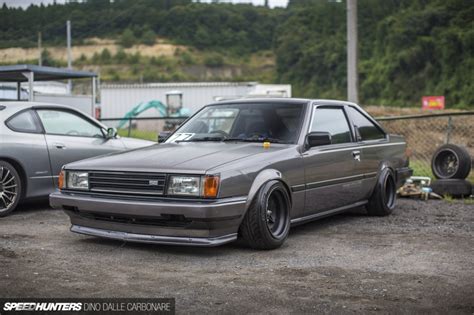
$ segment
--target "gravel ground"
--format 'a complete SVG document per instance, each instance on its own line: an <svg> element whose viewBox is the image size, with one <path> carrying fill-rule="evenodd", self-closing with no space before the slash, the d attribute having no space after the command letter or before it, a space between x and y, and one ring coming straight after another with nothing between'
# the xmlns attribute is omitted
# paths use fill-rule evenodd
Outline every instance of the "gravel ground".
<svg viewBox="0 0 474 315"><path fill-rule="evenodd" d="M305 312L340 313L405 313L424 312L474 314L474 204L460 202L399 200L397 210L389 217L368 217L360 210L293 228L283 248L272 251L254 251L234 243L216 248L195 248L124 243L73 234L68 231L69 224L67 216L61 211L48 209L47 204L26 205L12 215L0 220L0 297L175 297L177 313L185 313L197 311L235 313L298 313Z"/></svg>

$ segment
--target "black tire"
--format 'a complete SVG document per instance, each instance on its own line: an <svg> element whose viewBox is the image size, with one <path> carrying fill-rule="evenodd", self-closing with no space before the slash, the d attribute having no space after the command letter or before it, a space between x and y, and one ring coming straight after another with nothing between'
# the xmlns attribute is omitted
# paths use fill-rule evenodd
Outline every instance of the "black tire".
<svg viewBox="0 0 474 315"><path fill-rule="evenodd" d="M17 206L19 202L22 195L22 184L21 179L16 169L9 163L0 159L0 217L5 217L14 210Z"/></svg>
<svg viewBox="0 0 474 315"><path fill-rule="evenodd" d="M471 157L468 151L463 147L452 144L445 144L438 148L433 155L431 165L432 172L437 179L465 179L469 175L471 168Z"/></svg>
<svg viewBox="0 0 474 315"><path fill-rule="evenodd" d="M461 197L467 197L471 195L472 191L472 185L469 181L462 179L441 179L434 181L431 185L432 190L437 194L444 196Z"/></svg>
<svg viewBox="0 0 474 315"><path fill-rule="evenodd" d="M396 182L395 177L393 173L389 168L384 168L381 172L377 180L377 182L373 192L366 207L369 215L378 216L385 216L391 214L395 207L396 201Z"/></svg>
<svg viewBox="0 0 474 315"><path fill-rule="evenodd" d="M290 226L290 203L288 193L283 184L275 179L264 184L260 189L256 196L253 200L240 226L240 234L249 247L256 249L264 249L266 250L278 248L284 243L288 235Z"/></svg>

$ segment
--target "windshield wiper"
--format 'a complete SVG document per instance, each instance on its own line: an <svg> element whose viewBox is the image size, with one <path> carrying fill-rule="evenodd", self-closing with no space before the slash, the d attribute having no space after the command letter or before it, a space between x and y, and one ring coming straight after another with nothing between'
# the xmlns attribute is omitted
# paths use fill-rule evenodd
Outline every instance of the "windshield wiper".
<svg viewBox="0 0 474 315"><path fill-rule="evenodd" d="M203 137L201 138L194 138L181 140L177 140L176 143L185 142L197 142L214 141L222 141L225 139L221 137Z"/></svg>
<svg viewBox="0 0 474 315"><path fill-rule="evenodd" d="M262 142L267 142L284 144L288 144L292 143L289 141L285 141L278 139L270 138L264 137L266 138L229 138L223 139L223 141L228 142L232 141L241 142L257 142L255 143Z"/></svg>

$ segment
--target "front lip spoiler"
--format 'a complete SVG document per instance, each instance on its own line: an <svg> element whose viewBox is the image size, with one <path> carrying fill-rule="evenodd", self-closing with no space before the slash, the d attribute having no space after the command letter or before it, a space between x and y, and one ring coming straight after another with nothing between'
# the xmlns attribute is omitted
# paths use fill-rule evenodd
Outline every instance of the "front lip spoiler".
<svg viewBox="0 0 474 315"><path fill-rule="evenodd" d="M208 247L212 247L221 245L237 240L237 233L230 234L222 236L210 238L178 237L140 234L107 230L87 227L76 225L72 225L70 231L76 233L112 239L131 242L173 245Z"/></svg>

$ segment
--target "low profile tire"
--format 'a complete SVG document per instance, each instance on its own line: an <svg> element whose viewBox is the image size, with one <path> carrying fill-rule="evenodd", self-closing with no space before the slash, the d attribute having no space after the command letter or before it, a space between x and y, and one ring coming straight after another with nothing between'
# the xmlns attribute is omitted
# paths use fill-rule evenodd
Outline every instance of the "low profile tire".
<svg viewBox="0 0 474 315"><path fill-rule="evenodd" d="M463 197L467 197L471 195L473 189L472 185L469 181L462 179L441 179L434 181L431 185L432 190L437 194L444 196Z"/></svg>
<svg viewBox="0 0 474 315"><path fill-rule="evenodd" d="M471 168L471 158L469 152L463 147L452 144L445 144L438 148L433 155L431 166L434 176L438 179L465 179L469 175Z"/></svg>
<svg viewBox="0 0 474 315"><path fill-rule="evenodd" d="M13 211L17 206L20 200L21 195L22 191L22 186L21 179L16 169L9 163L5 161L0 160L0 217L4 217Z"/></svg>
<svg viewBox="0 0 474 315"><path fill-rule="evenodd" d="M290 226L290 203L287 191L281 182L274 180L266 183L262 186L250 206L240 226L240 234L245 242L251 247L255 249L264 249L266 250L278 248L284 243L288 235Z"/></svg>
<svg viewBox="0 0 474 315"><path fill-rule="evenodd" d="M366 207L369 215L378 216L385 216L391 214L395 206L396 200L396 182L395 177L393 173L390 169L386 168L381 171L381 172L372 195Z"/></svg>

